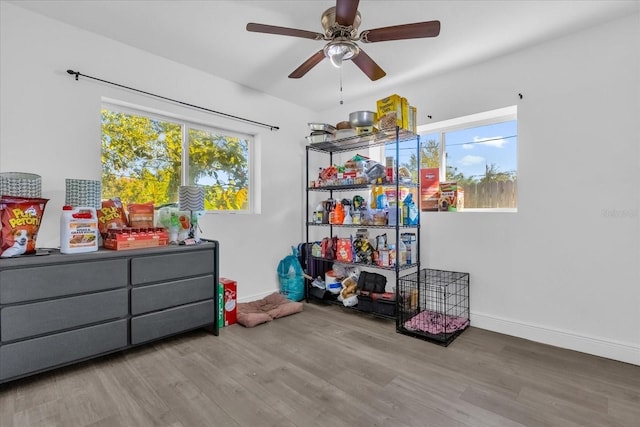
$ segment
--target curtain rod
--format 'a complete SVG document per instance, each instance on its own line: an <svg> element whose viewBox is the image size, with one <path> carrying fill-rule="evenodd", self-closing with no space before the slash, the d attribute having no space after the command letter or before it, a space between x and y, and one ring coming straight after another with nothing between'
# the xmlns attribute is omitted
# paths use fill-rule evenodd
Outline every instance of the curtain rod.
<svg viewBox="0 0 640 427"><path fill-rule="evenodd" d="M280 130L278 126L263 123L233 115L217 111L203 107L159 95L123 85L98 78L81 73L78 71L74 71L68 68L67 73L75 76L75 80L78 81L80 76L84 77L105 83L122 88L158 98L176 103L193 108L216 114L222 116L261 126L269 128L271 131L276 130Z"/></svg>

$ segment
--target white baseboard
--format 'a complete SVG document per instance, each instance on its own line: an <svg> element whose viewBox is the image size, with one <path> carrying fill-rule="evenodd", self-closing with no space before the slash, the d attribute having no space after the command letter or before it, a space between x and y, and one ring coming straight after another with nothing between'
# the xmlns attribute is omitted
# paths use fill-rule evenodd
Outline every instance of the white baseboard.
<svg viewBox="0 0 640 427"><path fill-rule="evenodd" d="M275 292L279 292L279 289L275 289L271 291L264 292L246 297L238 298L237 302L242 303L250 302L254 301L259 300Z"/></svg>
<svg viewBox="0 0 640 427"><path fill-rule="evenodd" d="M528 324L475 312L471 312L470 318L472 326L529 340L615 360L640 366L640 346L633 344L614 341L582 335L571 332L536 325Z"/></svg>

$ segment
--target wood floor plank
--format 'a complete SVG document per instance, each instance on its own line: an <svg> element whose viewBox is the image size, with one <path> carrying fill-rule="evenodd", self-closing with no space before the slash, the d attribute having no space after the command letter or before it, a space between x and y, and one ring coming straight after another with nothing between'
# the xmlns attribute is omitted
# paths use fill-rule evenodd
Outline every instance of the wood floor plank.
<svg viewBox="0 0 640 427"><path fill-rule="evenodd" d="M394 322L356 313L336 306L305 304L304 312L249 329L236 325L222 329L218 338L205 331L195 331L102 358L0 385L0 427L59 427L218 427L270 426L277 427L369 427L373 426L486 427L550 426L555 427L636 427L640 418L640 367L545 345L470 327L447 347L396 333Z"/></svg>

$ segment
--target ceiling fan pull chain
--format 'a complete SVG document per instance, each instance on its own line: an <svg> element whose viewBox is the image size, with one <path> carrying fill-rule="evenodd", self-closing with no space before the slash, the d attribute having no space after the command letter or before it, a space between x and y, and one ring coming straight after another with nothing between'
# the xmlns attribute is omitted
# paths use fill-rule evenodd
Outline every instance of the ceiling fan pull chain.
<svg viewBox="0 0 640 427"><path fill-rule="evenodd" d="M343 77L342 67L339 68L340 74L340 105L343 105L344 101L343 100L343 81L342 77Z"/></svg>

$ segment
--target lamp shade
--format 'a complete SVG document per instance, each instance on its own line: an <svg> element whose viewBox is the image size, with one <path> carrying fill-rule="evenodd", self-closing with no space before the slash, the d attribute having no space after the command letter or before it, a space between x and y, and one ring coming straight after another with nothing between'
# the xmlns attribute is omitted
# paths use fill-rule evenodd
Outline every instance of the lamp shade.
<svg viewBox="0 0 640 427"><path fill-rule="evenodd" d="M96 209L101 209L101 182L96 180L76 179L71 179L67 178L66 181L65 204L76 207L92 207Z"/></svg>
<svg viewBox="0 0 640 427"><path fill-rule="evenodd" d="M196 186L179 186L179 206L180 210L187 211L204 211L204 188Z"/></svg>
<svg viewBox="0 0 640 427"><path fill-rule="evenodd" d="M41 176L36 174L20 172L2 172L0 175L0 195L34 198L41 198Z"/></svg>

